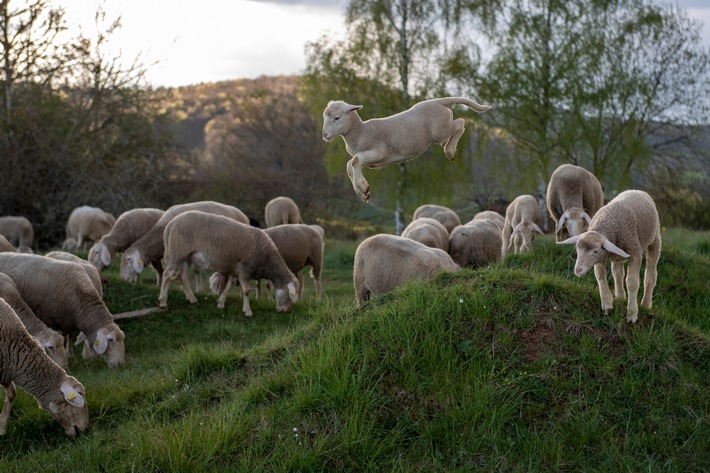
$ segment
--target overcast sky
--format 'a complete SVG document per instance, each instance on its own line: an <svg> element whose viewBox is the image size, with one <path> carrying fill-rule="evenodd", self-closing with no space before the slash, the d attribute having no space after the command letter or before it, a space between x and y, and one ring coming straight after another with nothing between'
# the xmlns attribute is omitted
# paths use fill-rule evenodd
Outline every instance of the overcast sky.
<svg viewBox="0 0 710 473"><path fill-rule="evenodd" d="M300 74L305 68L304 46L307 41L316 39L326 33L341 38L344 27L343 19L346 0L61 0L56 2L67 9L67 17L76 27L81 26L87 34L95 30L93 16L98 5L102 5L111 17L122 16L122 27L110 43L120 49L123 57L133 58L140 53L143 63L150 64L147 75L148 83L157 86L175 86L244 78L253 78L263 75ZM703 37L705 46L710 49L710 0L682 0L677 3L687 9L689 16L704 21Z"/></svg>

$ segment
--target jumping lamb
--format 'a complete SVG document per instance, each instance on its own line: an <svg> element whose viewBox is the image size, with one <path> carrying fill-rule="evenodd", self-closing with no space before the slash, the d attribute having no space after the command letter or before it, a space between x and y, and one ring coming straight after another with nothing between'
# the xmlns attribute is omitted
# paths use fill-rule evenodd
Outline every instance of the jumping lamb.
<svg viewBox="0 0 710 473"><path fill-rule="evenodd" d="M268 202L265 207L265 219L266 227L268 228L283 224L302 224L303 222L301 218L299 209L294 200L288 197L281 196L273 199Z"/></svg>
<svg viewBox="0 0 710 473"><path fill-rule="evenodd" d="M0 218L0 235L4 236L17 251L25 253L33 253L32 249L34 234L32 223L26 217L20 216L5 216Z"/></svg>
<svg viewBox="0 0 710 473"><path fill-rule="evenodd" d="M638 304L637 300L642 259L645 251L646 265L644 279L644 292L640 306L650 309L652 305L652 297L657 278L657 265L660 257L661 247L660 220L654 201L646 192L638 190L628 190L621 193L598 211L592 219L588 230L580 235L571 237L559 244L576 244L577 257L574 272L580 278L593 267L599 290L602 310L607 314L613 307L613 298L607 282L606 261L610 259L615 290L613 295L618 299L626 298L623 282L624 276L624 260L629 260L626 278L626 287L628 294L626 317L627 322L634 323L638 320Z"/></svg>
<svg viewBox="0 0 710 473"><path fill-rule="evenodd" d="M500 260L502 256L501 250L503 241L500 227L492 220L479 218L456 228L450 235L449 252L454 262L463 267L468 267L474 269L492 264Z"/></svg>
<svg viewBox="0 0 710 473"><path fill-rule="evenodd" d="M417 241L431 248L437 248L447 252L449 251L449 231L439 221L432 218L424 217L420 217L412 221L404 230L401 236L407 238Z"/></svg>
<svg viewBox="0 0 710 473"><path fill-rule="evenodd" d="M364 201L368 201L370 197L369 185L362 172L362 168L379 168L392 164L408 161L421 155L434 142L442 146L448 159L454 161L458 141L464 132L465 122L463 118L454 119L451 105L462 104L477 112L484 112L492 108L463 97L446 97L419 102L406 111L388 117L371 119L363 122L357 112L363 105L351 105L341 101L330 101L323 113L324 121L322 135L324 140L330 142L338 136L342 136L348 153L353 157L347 164L347 171L357 195Z"/></svg>
<svg viewBox="0 0 710 473"><path fill-rule="evenodd" d="M218 272L228 279L218 299L218 307L223 309L228 292L236 277L241 287L243 299L243 312L248 318L253 315L249 302L250 279L269 279L276 289L276 312L289 312L292 303L298 300L297 278L289 269L276 247L265 231L220 215L211 214L199 211L188 211L172 219L164 229L166 266L162 281L159 301L161 307L167 307L168 289L171 282L179 277L187 299L192 303L198 302L187 281L187 272L191 263L203 270L210 270Z"/></svg>
<svg viewBox="0 0 710 473"><path fill-rule="evenodd" d="M74 209L69 216L66 227L66 238L62 246L63 250L75 250L84 248L86 241L90 240L94 242L99 241L103 236L109 232L116 221L115 217L111 214L97 207L85 206L81 206Z"/></svg>
<svg viewBox="0 0 710 473"><path fill-rule="evenodd" d="M545 234L539 226L542 218L540 209L536 199L531 195L522 195L515 198L509 205L506 210L505 222L502 234L502 255L504 258L513 247L516 254L529 251L536 232L541 234Z"/></svg>
<svg viewBox="0 0 710 473"><path fill-rule="evenodd" d="M111 314L96 290L84 268L77 264L36 255L29 255L17 253L0 253L0 272L6 273L15 283L22 297L38 318L52 328L66 335L78 332L83 332L94 350L112 368L122 366L125 358L124 334L114 322Z"/></svg>
<svg viewBox="0 0 710 473"><path fill-rule="evenodd" d="M83 386L76 378L67 375L66 371L50 359L28 332L8 303L0 298L0 384L4 387L6 395L0 418L0 435L5 435L13 403L16 396L16 384L24 389L38 401L40 407L48 411L61 425L68 436L73 437L87 429L89 422L88 407L85 401L85 391Z"/></svg>
<svg viewBox="0 0 710 473"><path fill-rule="evenodd" d="M390 292L400 286L411 280L431 278L440 272L454 272L460 270L459 266L452 260L448 253L436 248L432 248L411 239L387 234L378 234L365 239L358 247L355 254L353 278L357 303L360 307L373 296Z"/></svg>
<svg viewBox="0 0 710 473"><path fill-rule="evenodd" d="M432 204L424 204L415 209L413 216L413 220L421 218L432 218L440 222L447 230L450 234L453 230L455 228L461 224L458 214L448 207Z"/></svg>
<svg viewBox="0 0 710 473"><path fill-rule="evenodd" d="M547 188L546 201L548 212L556 223L555 233L557 243L570 236L577 236L586 231L591 219L604 203L603 190L597 178L592 173L581 167L569 164L563 164L552 173Z"/></svg>

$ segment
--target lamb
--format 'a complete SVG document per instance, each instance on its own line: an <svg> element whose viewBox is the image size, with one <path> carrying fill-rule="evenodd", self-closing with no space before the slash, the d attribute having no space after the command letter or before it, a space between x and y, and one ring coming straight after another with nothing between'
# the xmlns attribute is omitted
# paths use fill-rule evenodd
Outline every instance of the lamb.
<svg viewBox="0 0 710 473"><path fill-rule="evenodd" d="M606 261L610 259L615 288L614 295L618 300L626 297L623 284L624 272L624 260L629 260L626 278L626 287L628 294L626 317L627 322L634 323L638 320L638 305L637 301L640 271L644 251L646 260L644 279L644 292L640 306L650 309L652 305L652 297L657 278L657 266L660 256L661 246L660 222L655 203L648 193L638 190L628 190L621 193L598 211L592 219L588 230L580 235L570 237L559 244L576 244L577 256L574 272L579 278L585 274L593 267L599 290L603 313L608 313L613 307L613 298L608 286L606 275Z"/></svg>
<svg viewBox="0 0 710 473"><path fill-rule="evenodd" d="M69 216L66 227L66 238L62 246L63 250L72 250L83 249L87 240L98 241L111 230L116 221L115 216L96 207L86 206L81 206L74 209Z"/></svg>
<svg viewBox="0 0 710 473"><path fill-rule="evenodd" d="M1 235L0 236L0 252L17 252L17 249L9 242L5 236Z"/></svg>
<svg viewBox="0 0 710 473"><path fill-rule="evenodd" d="M296 203L289 197L280 196L273 199L268 202L265 207L265 219L266 227L268 228L283 224L302 224L303 222L301 218L299 209Z"/></svg>
<svg viewBox="0 0 710 473"><path fill-rule="evenodd" d="M249 224L249 219L243 212L235 207L211 201L200 201L191 203L175 205L167 210L147 233L133 243L129 248L124 251L121 261L120 276L122 280L135 282L144 267L144 262L150 263L157 269L163 256L164 250L164 231L167 225L174 217L191 210L197 210L225 216L242 223ZM159 283L162 278L159 271Z"/></svg>
<svg viewBox="0 0 710 473"><path fill-rule="evenodd" d="M431 248L437 248L447 252L449 251L449 231L439 221L432 218L424 217L413 220L404 230L401 236L407 238L417 241Z"/></svg>
<svg viewBox="0 0 710 473"><path fill-rule="evenodd" d="M27 253L33 253L32 249L34 234L32 223L26 217L20 216L5 216L0 218L0 235L4 236L9 242L14 247L20 252Z"/></svg>
<svg viewBox="0 0 710 473"><path fill-rule="evenodd" d="M353 277L358 308L373 296L389 292L411 280L420 279L428 279L443 271L454 272L460 269L447 253L437 248L432 248L411 239L387 234L378 234L365 239L358 247L355 254Z"/></svg>
<svg viewBox="0 0 710 473"><path fill-rule="evenodd" d="M16 396L16 384L24 389L38 401L40 407L48 411L63 427L67 435L73 437L87 429L89 421L88 407L85 401L85 391L83 386L76 378L67 375L66 371L50 359L31 336L8 303L0 298L0 384L5 390L6 395L0 418L0 435L7 433L7 426L13 403Z"/></svg>
<svg viewBox="0 0 710 473"><path fill-rule="evenodd" d="M458 141L464 132L465 122L463 118L453 119L453 112L449 107L455 104L462 104L477 112L484 112L492 108L463 97L447 97L423 101L400 113L388 117L371 119L363 122L357 112L363 105L351 105L341 101L329 101L323 113L324 122L322 136L325 141L330 142L338 136L342 136L348 153L353 157L347 164L347 172L356 193L361 199L367 202L370 197L369 185L362 172L363 168L378 168L411 160L421 155L433 143L440 144L449 160L454 161Z"/></svg>
<svg viewBox="0 0 710 473"><path fill-rule="evenodd" d="M444 206L432 204L425 204L418 207L413 214L413 220L424 217L431 218L439 221L447 230L450 234L453 230L455 228L461 224L459 216L452 210Z"/></svg>
<svg viewBox="0 0 710 473"><path fill-rule="evenodd" d="M596 177L592 173L581 167L569 164L562 164L552 174L547 188L546 201L548 212L556 223L555 233L557 243L563 240L568 236L577 236L586 231L593 215L604 205L604 197L601 185Z"/></svg>
<svg viewBox="0 0 710 473"><path fill-rule="evenodd" d="M64 369L68 369L68 364L67 353L64 347L62 335L50 328L36 316L32 310L22 298L13 280L6 274L0 272L0 298L4 299L11 307L20 319L27 330L37 341L51 359Z"/></svg>
<svg viewBox="0 0 710 473"><path fill-rule="evenodd" d="M487 210L476 213L472 219L469 223L473 222L478 220L485 219L492 221L502 231L505 224L505 217L499 213L495 211L491 210Z"/></svg>
<svg viewBox="0 0 710 473"><path fill-rule="evenodd" d="M96 354L100 355L110 368L122 366L125 358L124 334L114 322L112 316L101 298L96 291L85 269L77 264L36 255L29 255L17 253L0 253L0 271L10 276L15 283L21 296L39 319L55 330L67 335L80 331L84 333Z"/></svg>
<svg viewBox="0 0 710 473"><path fill-rule="evenodd" d="M46 257L62 261L73 262L71 263L79 264L86 272L99 296L103 298L103 283L100 275L97 269L87 261L71 253L63 251L52 251L44 255Z"/></svg>
<svg viewBox="0 0 710 473"><path fill-rule="evenodd" d="M501 230L495 221L487 219L479 218L456 228L450 235L449 253L454 261L462 267L468 267L474 269L494 263L500 260L502 256L501 250L503 241Z"/></svg>
<svg viewBox="0 0 710 473"><path fill-rule="evenodd" d="M136 208L122 213L119 217L109 233L105 235L89 250L88 261L100 271L110 264L113 255L117 252L122 252L144 235L153 227L164 213L163 210L152 208ZM162 274L162 266L160 261L150 263L156 264L155 269L158 274Z"/></svg>
<svg viewBox="0 0 710 473"><path fill-rule="evenodd" d="M228 277L227 282L218 299L218 308L223 308L228 292L236 276L242 289L244 314L248 317L253 316L248 297L250 288L249 283L252 279L266 279L271 280L276 290L276 312L288 312L292 304L298 300L297 289L298 279L289 269L273 242L263 230L244 224L223 216L197 211L188 211L174 218L164 229L166 265L159 298L161 308L167 306L168 290L171 281L179 277L187 299L192 303L197 302L187 280L187 271L191 263L202 269L206 269L218 272Z"/></svg>
<svg viewBox="0 0 710 473"><path fill-rule="evenodd" d="M514 247L515 254L528 252L535 237L534 232L545 234L539 226L542 217L540 209L536 199L531 195L522 195L515 198L509 205L506 210L505 222L502 234L502 256L504 257Z"/></svg>

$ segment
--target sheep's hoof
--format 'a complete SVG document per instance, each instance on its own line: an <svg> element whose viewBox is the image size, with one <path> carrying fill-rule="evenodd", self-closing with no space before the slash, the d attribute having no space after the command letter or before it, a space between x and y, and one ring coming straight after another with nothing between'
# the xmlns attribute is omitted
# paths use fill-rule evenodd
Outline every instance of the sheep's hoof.
<svg viewBox="0 0 710 473"><path fill-rule="evenodd" d="M626 319L627 322L632 324L636 323L638 319L638 315L637 314L631 315L627 314Z"/></svg>
<svg viewBox="0 0 710 473"><path fill-rule="evenodd" d="M253 316L253 313L251 312L246 313L245 311L244 316L250 318Z"/></svg>

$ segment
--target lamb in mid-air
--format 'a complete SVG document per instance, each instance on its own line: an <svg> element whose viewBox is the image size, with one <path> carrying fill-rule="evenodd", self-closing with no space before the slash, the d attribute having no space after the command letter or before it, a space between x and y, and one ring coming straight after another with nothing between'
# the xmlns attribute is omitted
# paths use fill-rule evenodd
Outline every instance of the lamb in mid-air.
<svg viewBox="0 0 710 473"><path fill-rule="evenodd" d="M330 101L323 113L324 120L322 136L325 141L331 141L338 136L342 136L346 145L346 149L352 158L347 164L347 171L357 195L364 201L368 201L370 197L369 185L362 172L363 167L378 168L411 160L421 155L434 142L442 146L448 159L454 161L458 141L463 134L465 122L463 118L454 119L452 110L448 107L457 104L462 104L477 112L484 112L492 108L463 97L446 97L423 101L413 105L410 109L388 117L371 119L363 122L357 112L363 105L351 105L341 101Z"/></svg>

